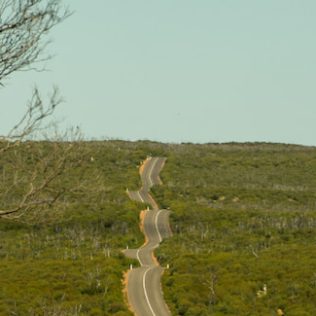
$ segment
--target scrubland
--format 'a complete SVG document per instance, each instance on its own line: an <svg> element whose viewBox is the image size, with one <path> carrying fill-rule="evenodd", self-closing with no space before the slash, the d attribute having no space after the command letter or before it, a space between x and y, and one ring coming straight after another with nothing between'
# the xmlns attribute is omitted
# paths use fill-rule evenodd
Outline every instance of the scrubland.
<svg viewBox="0 0 316 316"><path fill-rule="evenodd" d="M183 144L179 145L148 142L112 141L83 143L90 150L80 166L59 177L52 185L63 188L63 193L56 203L39 212L34 210L17 219L0 218L0 315L131 315L124 302L122 277L132 261L124 257L121 250L127 247L139 247L143 242L143 236L139 230L139 212L144 206L129 201L125 188L136 189L140 186L138 169L141 162L147 155L168 157L167 162L161 174L164 185L153 188L153 193L160 206L172 210L170 222L174 237L164 241L156 253L162 266L169 266L162 278L164 295L173 315L277 315L278 309L291 316L314 315L316 310L316 258L315 254L316 228L316 148L277 144L207 144L203 145ZM15 177L23 177L32 162L32 146L23 143L17 150L23 150L25 168L16 175L10 154L0 157L0 185L3 192ZM11 202L19 198L21 188L16 184L8 196ZM50 143L42 145L44 150L50 151ZM6 206L2 200L1 209Z"/></svg>
<svg viewBox="0 0 316 316"><path fill-rule="evenodd" d="M162 176L165 186L155 188L155 195L162 206L172 209L171 224L174 235L172 239L165 241L158 251L158 256L162 265L170 265L163 278L163 287L167 301L174 315L277 315L278 310L286 315L314 315L316 310L316 259L315 255L316 227L316 149L297 146L274 144L233 144L200 146L187 144L179 147L170 154Z"/></svg>

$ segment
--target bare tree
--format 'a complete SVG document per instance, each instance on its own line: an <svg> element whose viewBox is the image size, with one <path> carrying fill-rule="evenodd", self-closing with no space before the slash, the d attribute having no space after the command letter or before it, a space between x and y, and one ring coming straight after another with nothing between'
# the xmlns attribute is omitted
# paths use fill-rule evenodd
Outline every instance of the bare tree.
<svg viewBox="0 0 316 316"><path fill-rule="evenodd" d="M38 212L51 206L62 196L66 189L63 183L72 170L82 165L88 158L83 149L84 145L79 142L80 133L75 132L72 136L76 141L64 141L64 134L62 140L56 139L52 140L30 141L26 141L21 143L12 150L6 150L2 155L0 161L0 170L2 171L0 183L0 217L13 218L19 218L27 213ZM2 148L8 148L5 142Z"/></svg>
<svg viewBox="0 0 316 316"><path fill-rule="evenodd" d="M78 156L78 148L73 141L80 140L79 133L71 133L71 141L64 142L65 137L55 137L42 142L34 141L34 136L46 129L45 121L54 113L55 109L62 101L55 87L47 105L43 100L37 88L35 88L24 114L14 127L6 135L0 136L0 169L2 173L0 184L0 217L18 218L34 209L39 210L52 204L62 195L64 188L58 184L58 179L63 173L80 164L84 157L81 152ZM17 71L36 70L44 70L38 67L42 61L50 59L50 55L44 55L46 46L50 42L46 38L47 33L56 25L61 22L70 15L68 9L62 7L59 0L0 0L0 85L4 87L4 81Z"/></svg>
<svg viewBox="0 0 316 316"><path fill-rule="evenodd" d="M0 135L0 140L3 144L7 144L0 149L0 154L2 154L6 151L11 149L11 147L16 147L22 142L34 136L38 132L44 130L43 122L52 115L56 108L62 101L61 97L59 96L57 88L55 88L51 96L48 105L44 104L43 100L37 88L35 88L32 95L31 99L28 103L26 111L20 119L6 135Z"/></svg>
<svg viewBox="0 0 316 316"><path fill-rule="evenodd" d="M66 19L70 14L69 9L61 7L60 0L0 0L0 85L4 86L4 80L16 71L37 70L44 70L37 67L39 63L50 58L49 54L44 56L45 48L49 42L46 38L47 33L56 25ZM7 135L1 136L0 140L10 140L7 148L2 148L2 152L9 149L13 141L15 146L19 143L38 130L43 121L53 113L55 109L61 102L61 101L55 88L48 104L44 103L37 88L35 88L33 94L26 111L22 118L12 129Z"/></svg>
<svg viewBox="0 0 316 316"><path fill-rule="evenodd" d="M217 276L214 272L210 272L209 278L208 278L204 284L207 285L207 286L209 290L209 304L211 308L216 303L218 299L215 289L217 282Z"/></svg>
<svg viewBox="0 0 316 316"><path fill-rule="evenodd" d="M49 58L49 56L44 56L43 54L49 41L45 40L47 33L57 24L61 22L70 15L68 9L61 9L60 0L0 0L0 84L3 85L3 80L15 71L33 69L36 63L40 62Z"/></svg>

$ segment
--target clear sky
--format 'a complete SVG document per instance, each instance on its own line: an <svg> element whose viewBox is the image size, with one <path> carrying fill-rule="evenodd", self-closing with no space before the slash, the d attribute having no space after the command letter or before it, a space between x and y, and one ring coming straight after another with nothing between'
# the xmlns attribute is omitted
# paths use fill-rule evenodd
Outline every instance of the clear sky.
<svg viewBox="0 0 316 316"><path fill-rule="evenodd" d="M79 125L87 137L104 138L118 138L131 140L146 139L168 142L188 142L266 141L316 145L316 0L151 0L92 0L68 1L75 14L49 34L53 40L48 52L57 55L46 65L51 71L44 73L25 72L13 75L0 90L0 133L5 133L22 113L32 87L37 83L45 96L53 84L58 85L66 102L57 110L56 117L64 119L64 125Z"/></svg>

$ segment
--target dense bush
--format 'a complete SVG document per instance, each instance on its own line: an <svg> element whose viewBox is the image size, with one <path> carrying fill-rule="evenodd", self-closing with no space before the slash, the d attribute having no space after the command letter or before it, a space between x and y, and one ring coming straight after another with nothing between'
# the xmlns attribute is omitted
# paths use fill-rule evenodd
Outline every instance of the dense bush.
<svg viewBox="0 0 316 316"><path fill-rule="evenodd" d="M125 189L139 189L140 181L138 169L141 162L147 155L168 157L167 162L161 176L165 186L154 187L154 195L162 207L168 207L173 211L170 220L174 236L163 243L156 253L163 267L170 264L163 277L163 290L173 315L277 315L278 307L291 316L315 315L316 306L316 260L313 254L316 236L316 149L297 146L273 144L230 144L182 145L141 142L106 141L85 143L91 153L82 166L61 177L54 185L63 187L65 193L56 204L39 214L35 212L15 220L0 219L0 315L132 315L127 309L122 291L122 276L131 262L121 252L126 246L137 247L143 243L143 237L138 226L140 205L129 201ZM1 156L0 161L0 189L4 191L12 178L10 157ZM20 150L25 150L25 173L33 158L30 149L21 145ZM9 197L14 202L20 194L19 190L12 190ZM258 297L265 284L267 288L266 296ZM49 144L40 144L49 151Z"/></svg>
<svg viewBox="0 0 316 316"><path fill-rule="evenodd" d="M65 192L55 205L39 213L35 210L18 219L0 219L0 273L1 277L0 298L0 315L131 315L124 301L122 290L122 273L127 270L130 263L121 252L127 245L137 247L143 243L143 237L138 228L139 214L139 206L129 201L125 191L127 187L136 189L140 184L138 169L141 160L145 157L147 152L133 144L116 141L109 142L91 142L78 145L87 147L92 156L87 157L81 166L60 177L53 185L63 187ZM43 146L44 150L50 151L50 143L34 143L31 147L29 143L18 147L23 153L25 167L20 172L19 177L28 172L28 164L33 158L32 146ZM11 153L0 157L0 164L6 172L0 181L1 190L5 190L12 176L10 158ZM19 190L11 190L11 201L19 200L20 196Z"/></svg>
<svg viewBox="0 0 316 316"><path fill-rule="evenodd" d="M171 267L165 272L163 279L163 287L166 299L174 315L277 315L277 309L281 309L286 315L314 315L316 308L316 260L314 254L314 247L316 239L316 149L303 147L272 144L250 144L194 145L188 144L176 147L168 153L168 161L162 173L165 186L154 188L155 196L164 207L170 207L172 211L171 222L174 237L164 242L158 250L158 256L162 265ZM266 295L259 297L265 284L267 288Z"/></svg>

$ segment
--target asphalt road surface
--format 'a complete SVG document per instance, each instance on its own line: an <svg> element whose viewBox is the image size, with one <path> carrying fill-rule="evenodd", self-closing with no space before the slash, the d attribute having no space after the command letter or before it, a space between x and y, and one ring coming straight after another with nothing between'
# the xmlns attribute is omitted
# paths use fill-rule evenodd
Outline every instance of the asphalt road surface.
<svg viewBox="0 0 316 316"><path fill-rule="evenodd" d="M141 267L130 270L128 274L128 284L127 289L129 303L136 316L169 316L171 314L163 298L163 294L161 288L161 276L164 269L159 264L155 258L153 253L163 239L171 236L169 224L169 210L160 210L157 204L149 192L151 187L155 185L161 184L159 174L164 165L166 158L156 157L147 159L141 168L141 172L142 188L138 191L134 191L128 192L130 198L137 201L150 205L151 209L148 208L145 212L143 227L146 242L140 249L129 249L125 250L125 255L138 260Z"/></svg>

